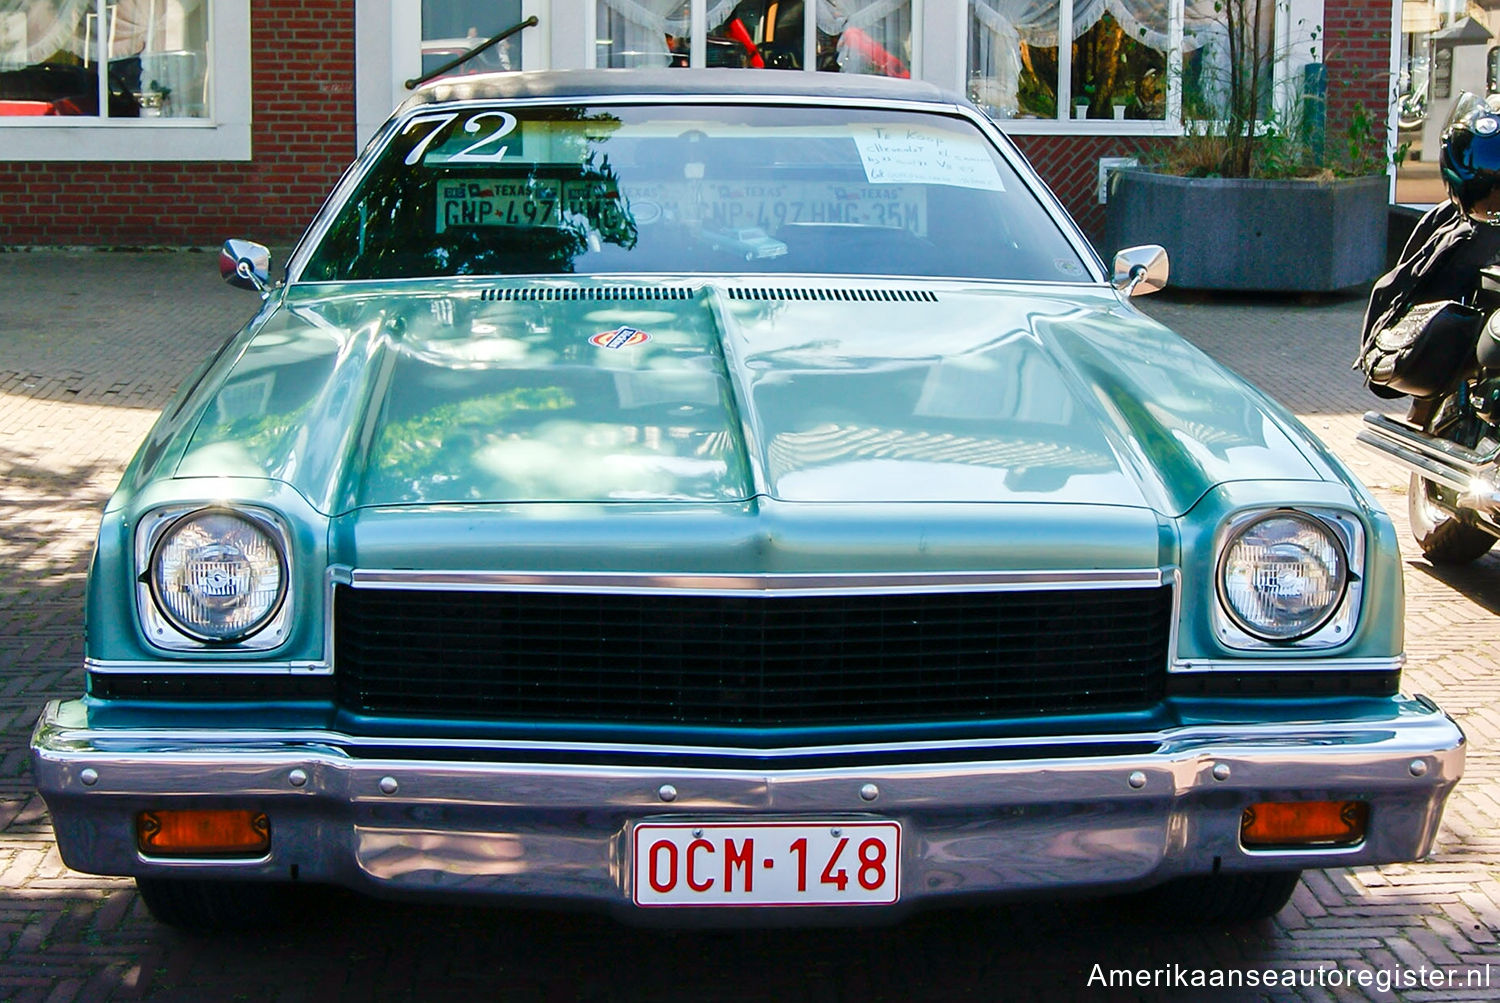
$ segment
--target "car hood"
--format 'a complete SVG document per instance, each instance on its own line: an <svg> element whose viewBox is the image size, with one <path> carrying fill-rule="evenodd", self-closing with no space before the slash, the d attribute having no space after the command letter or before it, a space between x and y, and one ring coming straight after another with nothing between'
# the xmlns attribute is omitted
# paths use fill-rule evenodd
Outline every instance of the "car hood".
<svg viewBox="0 0 1500 1003"><path fill-rule="evenodd" d="M368 506L545 502L741 502L759 497L785 502L1052 502L1137 507L1178 515L1218 482L1248 479L1328 479L1327 470L1275 407L1211 360L1101 287L827 280L702 280L640 282L575 279L297 287L262 317L193 397L197 418L175 464L177 477L257 476L281 479L330 514Z"/></svg>

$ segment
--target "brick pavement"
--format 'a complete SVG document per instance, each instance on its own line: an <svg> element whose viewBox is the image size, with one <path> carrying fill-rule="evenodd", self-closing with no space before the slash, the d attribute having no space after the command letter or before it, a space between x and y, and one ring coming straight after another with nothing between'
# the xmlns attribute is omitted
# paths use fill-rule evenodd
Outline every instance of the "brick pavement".
<svg viewBox="0 0 1500 1003"><path fill-rule="evenodd" d="M310 891L298 922L279 932L213 940L188 937L158 926L146 916L128 881L75 874L62 867L25 767L26 736L43 700L79 691L81 588L97 512L134 447L177 381L254 310L254 298L219 283L211 254L0 253L0 828L0 999L57 1002L109 999L303 999L732 1000L1169 999L1444 1000L1500 998L1500 805L1500 686L1491 675L1491 646L1500 635L1500 558L1490 557L1461 572L1437 572L1418 557L1405 531L1405 477L1352 444L1361 412L1372 403L1346 366L1362 303L1357 298L1277 299L1163 294L1141 304L1290 406L1370 483L1397 522L1407 554L1409 691L1430 693L1461 721L1471 741L1467 778L1452 799L1434 856L1416 865L1312 871L1277 920L1231 932L1158 926L1118 901L1027 902L926 914L893 928L739 932L647 931L595 917L367 902L339 892ZM1487 972L1489 989L1387 992L1351 988L1124 994L1086 988L1094 967L1281 968L1384 972L1424 967Z"/></svg>

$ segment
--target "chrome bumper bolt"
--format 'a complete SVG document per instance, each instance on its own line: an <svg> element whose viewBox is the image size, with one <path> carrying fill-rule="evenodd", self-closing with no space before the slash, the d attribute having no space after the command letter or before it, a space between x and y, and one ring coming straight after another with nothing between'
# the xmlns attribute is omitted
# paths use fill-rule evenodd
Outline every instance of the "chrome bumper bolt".
<svg viewBox="0 0 1500 1003"><path fill-rule="evenodd" d="M1127 777L1127 782L1130 787L1134 789L1141 789L1147 784L1147 777L1143 771L1134 771Z"/></svg>
<svg viewBox="0 0 1500 1003"><path fill-rule="evenodd" d="M96 770L92 768L85 768L79 774L79 779L84 786L92 786L96 784L98 779L98 774Z"/></svg>
<svg viewBox="0 0 1500 1003"><path fill-rule="evenodd" d="M1228 780L1231 774L1230 767L1224 763L1217 763L1213 766L1212 773L1213 777L1219 781L1224 781Z"/></svg>
<svg viewBox="0 0 1500 1003"><path fill-rule="evenodd" d="M288 781L293 787L300 788L307 784L308 777L305 771L301 769L294 769L288 775Z"/></svg>
<svg viewBox="0 0 1500 1003"><path fill-rule="evenodd" d="M387 795L391 795L397 792L399 787L398 783L394 777L388 776L381 778L378 785L381 792Z"/></svg>
<svg viewBox="0 0 1500 1003"><path fill-rule="evenodd" d="M678 791L673 785L665 784L658 789L658 795L661 801L669 803L675 801L678 796Z"/></svg>
<svg viewBox="0 0 1500 1003"><path fill-rule="evenodd" d="M879 788L874 783L867 783L860 788L859 793L860 797L867 802L875 800L879 795Z"/></svg>
<svg viewBox="0 0 1500 1003"><path fill-rule="evenodd" d="M1428 764L1423 760L1413 760L1409 765L1409 771L1412 776L1418 778L1423 777L1428 771Z"/></svg>

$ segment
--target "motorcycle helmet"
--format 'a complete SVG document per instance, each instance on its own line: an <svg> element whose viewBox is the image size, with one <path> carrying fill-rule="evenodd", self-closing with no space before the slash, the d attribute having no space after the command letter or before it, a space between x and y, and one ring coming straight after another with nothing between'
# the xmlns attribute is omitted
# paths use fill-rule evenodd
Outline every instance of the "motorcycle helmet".
<svg viewBox="0 0 1500 1003"><path fill-rule="evenodd" d="M1500 95L1492 95L1488 100L1465 91L1456 101L1442 132L1439 161L1441 173L1451 201L1476 222L1500 226L1500 106Z"/></svg>

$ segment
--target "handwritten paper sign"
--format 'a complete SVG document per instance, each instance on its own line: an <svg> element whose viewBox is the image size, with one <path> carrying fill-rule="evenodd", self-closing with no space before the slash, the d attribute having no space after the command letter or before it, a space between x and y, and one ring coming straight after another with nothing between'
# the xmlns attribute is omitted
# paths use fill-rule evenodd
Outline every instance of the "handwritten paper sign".
<svg viewBox="0 0 1500 1003"><path fill-rule="evenodd" d="M1004 187L991 154L979 138L927 129L899 127L869 127L855 131L854 137L868 181L879 184L939 184L1003 192Z"/></svg>

